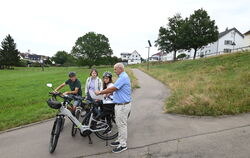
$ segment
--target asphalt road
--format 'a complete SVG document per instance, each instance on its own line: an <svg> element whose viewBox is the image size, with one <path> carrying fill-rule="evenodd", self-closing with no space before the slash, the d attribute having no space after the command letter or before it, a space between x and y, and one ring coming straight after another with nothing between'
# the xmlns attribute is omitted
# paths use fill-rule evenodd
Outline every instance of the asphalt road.
<svg viewBox="0 0 250 158"><path fill-rule="evenodd" d="M90 157L106 158L104 157L141 157L145 158L154 157L181 157L185 158L202 157L218 157L246 158L250 157L250 114L245 114L234 116L226 116L214 118L212 117L191 117L178 115L164 114L163 109L164 101L170 94L169 89L160 82L147 75L139 70L135 69L134 72L139 81L140 87L133 92L132 111L128 125L128 150L119 154L114 154L110 152L112 148L108 146L105 146L105 142L92 135L93 145L88 144L88 140L78 135L74 138L71 137L71 123L67 121L64 129L60 136L59 142L55 152L51 155L48 151L48 144L53 121L49 121L42 123L0 134L0 157L3 158L55 158Z"/></svg>

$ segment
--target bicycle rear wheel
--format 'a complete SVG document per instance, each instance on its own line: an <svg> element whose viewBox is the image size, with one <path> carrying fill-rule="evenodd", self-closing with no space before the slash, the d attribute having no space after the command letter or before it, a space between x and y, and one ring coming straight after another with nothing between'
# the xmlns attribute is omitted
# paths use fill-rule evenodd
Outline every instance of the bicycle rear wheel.
<svg viewBox="0 0 250 158"><path fill-rule="evenodd" d="M71 134L73 137L76 135L78 129L76 125L73 123L72 127ZM77 119L78 121L80 116L81 111L82 110L77 110L75 114L75 116Z"/></svg>
<svg viewBox="0 0 250 158"><path fill-rule="evenodd" d="M60 134L61 131L63 118L60 115L59 118L58 116L54 122L53 127L51 133L49 148L50 153L53 153L55 151L58 141Z"/></svg>
<svg viewBox="0 0 250 158"><path fill-rule="evenodd" d="M112 125L111 130L111 132L107 134L104 133L104 131L101 131L95 132L95 135L99 138L103 140L110 140L115 139L118 135L118 129L115 121L115 117L113 114L111 117L111 127ZM107 121L106 119L105 121Z"/></svg>

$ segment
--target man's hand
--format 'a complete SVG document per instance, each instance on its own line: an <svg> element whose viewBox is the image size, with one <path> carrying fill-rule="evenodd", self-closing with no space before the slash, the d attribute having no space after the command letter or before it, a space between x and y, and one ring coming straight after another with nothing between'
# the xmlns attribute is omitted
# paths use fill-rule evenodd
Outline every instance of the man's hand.
<svg viewBox="0 0 250 158"><path fill-rule="evenodd" d="M69 94L69 92L64 92L63 95L65 95Z"/></svg>
<svg viewBox="0 0 250 158"><path fill-rule="evenodd" d="M100 95L100 91L95 91L95 93L97 96Z"/></svg>

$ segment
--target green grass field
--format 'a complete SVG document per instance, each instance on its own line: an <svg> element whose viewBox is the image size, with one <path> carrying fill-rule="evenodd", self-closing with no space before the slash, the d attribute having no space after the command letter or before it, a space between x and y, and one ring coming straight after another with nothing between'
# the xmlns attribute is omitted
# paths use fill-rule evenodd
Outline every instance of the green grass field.
<svg viewBox="0 0 250 158"><path fill-rule="evenodd" d="M192 60L180 61L172 63L155 63L151 65L149 71L146 70L146 65L141 65L139 68L166 84L172 91L171 97L166 102L165 110L170 113L174 113L192 115L209 115L213 116L229 114L236 114L250 111L250 52L246 52L242 53L238 53L200 59L194 61Z"/></svg>
<svg viewBox="0 0 250 158"><path fill-rule="evenodd" d="M0 70L0 130L5 130L14 127L31 123L56 116L55 115L57 111L52 109L47 106L46 101L49 97L48 92L52 90L46 86L46 83L52 83L54 88L59 85L68 79L68 72L75 71L82 84L82 90L84 90L85 81L89 75L89 69L84 68L72 67L51 67L46 69L42 73L41 68L15 68L15 70ZM125 71L127 71L132 79L132 84L133 88L138 87L136 79L130 69ZM98 68L100 76L105 71L113 72L113 68L109 67L110 68ZM67 87L61 90L65 91L70 89Z"/></svg>

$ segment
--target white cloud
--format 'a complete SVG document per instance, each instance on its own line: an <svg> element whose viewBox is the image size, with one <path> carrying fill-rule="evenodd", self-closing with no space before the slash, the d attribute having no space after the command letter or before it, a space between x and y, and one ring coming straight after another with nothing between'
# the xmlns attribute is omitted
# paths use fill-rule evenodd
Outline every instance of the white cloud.
<svg viewBox="0 0 250 158"><path fill-rule="evenodd" d="M221 31L228 27L235 27L244 33L250 29L249 23L250 11L247 7L250 5L250 2L246 0L239 0L236 2L232 0L223 0L219 1L213 0L178 0L174 1L166 0L128 0L124 1L116 0L93 0L89 1L85 0L74 0L70 1L56 0L44 0L40 1L28 0L11 0L7 1L1 1L0 20L0 41L8 34L11 34L17 42L18 48L22 51L27 51L29 48L33 53L52 55L59 50L63 50L70 51L77 38L90 31L94 31L103 34L109 38L112 48L117 56L122 52L131 52L136 49L143 57L147 57L147 40L150 39L152 43L156 40L159 27L166 24L167 18L178 12L185 17L190 15L193 11L202 7L207 10L212 19L215 19ZM151 53L158 51L153 47Z"/></svg>

